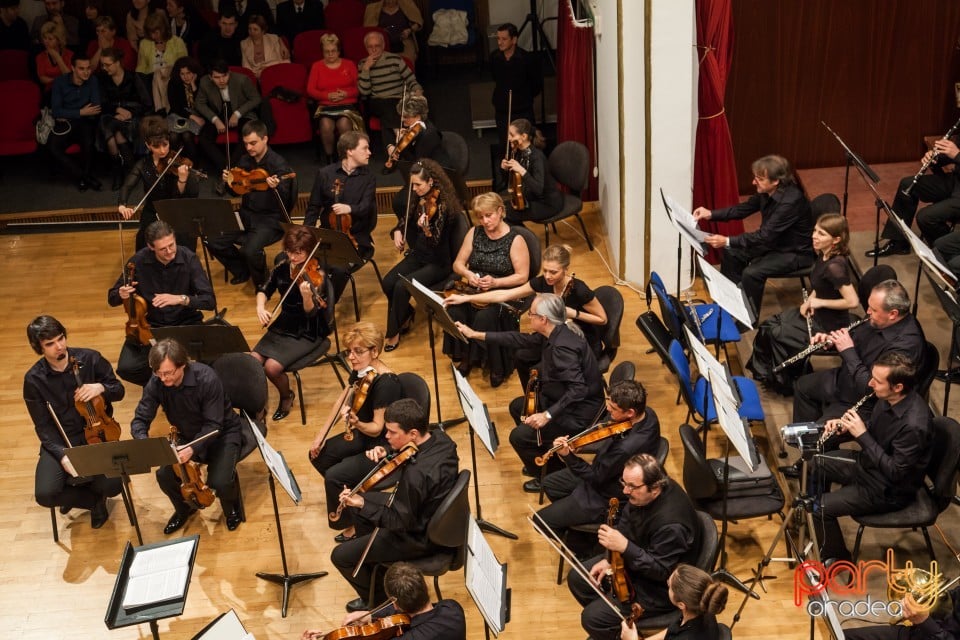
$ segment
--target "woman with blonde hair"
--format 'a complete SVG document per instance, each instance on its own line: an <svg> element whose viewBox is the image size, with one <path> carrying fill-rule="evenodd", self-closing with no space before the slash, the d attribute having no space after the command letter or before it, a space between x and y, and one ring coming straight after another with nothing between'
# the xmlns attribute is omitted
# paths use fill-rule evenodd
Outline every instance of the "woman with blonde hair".
<svg viewBox="0 0 960 640"><path fill-rule="evenodd" d="M320 39L324 56L312 65L307 84L307 93L318 105L314 117L320 144L317 151L325 165L336 158L335 147L337 140L342 133L352 130L363 130L356 124L361 122L358 104L357 68L355 62L341 57L340 40L335 34L324 34Z"/></svg>
<svg viewBox="0 0 960 640"><path fill-rule="evenodd" d="M43 24L40 31L40 40L44 47L43 51L36 55L36 69L39 80L45 91L49 92L55 79L59 76L71 72L72 66L73 52L66 47L66 31L62 25L51 21Z"/></svg>
<svg viewBox="0 0 960 640"><path fill-rule="evenodd" d="M648 638L648 640L719 640L721 632L715 616L725 608L729 594L727 587L699 568L686 564L679 564L668 579L668 593L670 600L679 610L680 618L666 629ZM635 640L640 637L635 626L629 626L625 621L621 627L621 640Z"/></svg>
<svg viewBox="0 0 960 640"><path fill-rule="evenodd" d="M167 96L167 88L172 72L173 67L177 60L188 55L185 44L182 39L172 34L169 22L163 12L155 12L147 16L144 23L144 38L139 42L137 72L148 78L152 89L154 110L165 113L169 110L169 102Z"/></svg>

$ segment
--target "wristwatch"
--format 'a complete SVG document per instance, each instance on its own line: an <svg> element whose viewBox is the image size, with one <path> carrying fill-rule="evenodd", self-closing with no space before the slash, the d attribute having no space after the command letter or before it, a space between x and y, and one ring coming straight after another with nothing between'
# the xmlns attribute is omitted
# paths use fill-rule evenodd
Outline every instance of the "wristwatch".
<svg viewBox="0 0 960 640"><path fill-rule="evenodd" d="M187 295L181 295L180 300L181 298L181 305L186 306L188 305L189 301L189 299Z"/></svg>
<svg viewBox="0 0 960 640"><path fill-rule="evenodd" d="M552 416L550 412L547 410L546 410L543 412L548 421L552 420Z"/></svg>

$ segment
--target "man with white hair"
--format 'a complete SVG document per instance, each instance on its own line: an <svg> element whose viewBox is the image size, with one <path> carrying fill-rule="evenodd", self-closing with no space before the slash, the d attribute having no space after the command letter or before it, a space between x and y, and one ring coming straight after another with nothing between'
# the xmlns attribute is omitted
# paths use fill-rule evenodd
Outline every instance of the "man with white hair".
<svg viewBox="0 0 960 640"><path fill-rule="evenodd" d="M383 129L397 129L400 125L400 117L397 107L403 95L405 86L408 95L422 95L423 91L415 76L402 56L386 51L386 45L382 33L372 30L364 37L364 43L368 56L358 62L358 89L361 96L367 100L370 115L380 119Z"/></svg>

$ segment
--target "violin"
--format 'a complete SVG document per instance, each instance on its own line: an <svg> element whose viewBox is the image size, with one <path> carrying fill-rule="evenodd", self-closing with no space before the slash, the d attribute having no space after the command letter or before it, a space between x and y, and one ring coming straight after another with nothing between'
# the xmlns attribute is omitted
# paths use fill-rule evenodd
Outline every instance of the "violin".
<svg viewBox="0 0 960 640"><path fill-rule="evenodd" d="M594 425L571 437L567 440L566 445L556 445L534 460L538 466L543 466L553 454L566 446L575 452L586 445L606 439L629 431L633 425L629 420L619 422Z"/></svg>
<svg viewBox="0 0 960 640"><path fill-rule="evenodd" d="M352 224L352 216L350 213L337 215L331 206L328 216L328 222L329 228L344 234L348 236L355 248L358 248L358 244L351 232ZM334 204L340 203L340 196L344 187L344 183L340 178L335 179L331 190L334 198Z"/></svg>
<svg viewBox="0 0 960 640"><path fill-rule="evenodd" d="M539 373L537 369L531 369L525 391L524 406L521 420L537 412L539 387Z"/></svg>
<svg viewBox="0 0 960 640"><path fill-rule="evenodd" d="M174 470L181 482L181 497L191 506L197 509L202 509L212 505L216 497L213 491L202 479L199 463L192 461L173 465ZM168 438L176 454L177 452L178 429L172 425Z"/></svg>
<svg viewBox="0 0 960 640"><path fill-rule="evenodd" d="M363 624L348 625L331 631L322 636L322 640L345 640L350 639L379 640L401 636L410 624L410 617L405 614L394 614ZM319 638L319 635L314 635L313 638Z"/></svg>
<svg viewBox="0 0 960 640"><path fill-rule="evenodd" d="M118 422L107 413L104 398L100 395L85 402L75 400L75 408L85 420L84 434L87 444L96 444L111 441L116 441L120 439L121 428ZM69 362L72 367L78 389L83 384L80 374L80 365L76 358L71 356Z"/></svg>
<svg viewBox="0 0 960 640"><path fill-rule="evenodd" d="M420 199L420 215L417 222L426 238L433 238L433 232L432 225L437 216L439 209L439 203L440 191L439 187L433 187L425 196Z"/></svg>
<svg viewBox="0 0 960 640"><path fill-rule="evenodd" d="M575 274L571 274L571 277L565 285L560 295L562 299L566 300L572 290L575 278Z"/></svg>
<svg viewBox="0 0 960 640"><path fill-rule="evenodd" d="M480 289L470 285L467 277L461 277L450 282L445 288L443 292L444 297L448 297L454 294L473 295L481 293ZM471 301L471 305L477 309L486 308L490 303L476 302Z"/></svg>
<svg viewBox="0 0 960 640"><path fill-rule="evenodd" d="M271 176L265 169L258 167L248 171L238 167L233 167L227 171L228 176L226 181L231 190L238 195L243 195L252 191L266 191L269 187L266 180ZM280 180L296 178L296 172L291 172L276 176Z"/></svg>
<svg viewBox="0 0 960 640"><path fill-rule="evenodd" d="M190 173L202 179L206 179L209 176L204 172L195 168L192 160L188 158L181 158L172 160L166 156L160 158L157 164L157 169L159 173L165 171L168 165L174 168L182 166L188 167Z"/></svg>
<svg viewBox="0 0 960 640"><path fill-rule="evenodd" d="M299 275L293 284L298 284L305 281L310 283L310 287L313 298L314 304L321 309L327 309L327 302L322 296L325 277L321 271L319 265L319 261L315 258L310 258L303 266Z"/></svg>
<svg viewBox="0 0 960 640"><path fill-rule="evenodd" d="M154 340L151 328L146 319L147 309L147 301L141 296L135 293L122 302L127 315L125 327L125 333L128 338L139 344L144 346L152 344ZM134 281L135 264L131 261L126 264L124 285L131 286Z"/></svg>
<svg viewBox="0 0 960 640"><path fill-rule="evenodd" d="M621 553L612 550L608 552L608 560L610 564L609 575L611 586L614 594L618 601L622 603L626 603L633 600L634 591L627 575ZM619 500L616 498L611 498L609 502L608 516L606 522L607 526L613 527L619 508Z"/></svg>
<svg viewBox="0 0 960 640"><path fill-rule="evenodd" d="M518 172L511 169L508 182L508 190L511 195L510 203L512 208L517 211L521 211L527 209L527 202L523 194L523 184L522 182L523 176ZM510 145L513 151L513 156L515 160L518 149L517 143L511 141Z"/></svg>
<svg viewBox="0 0 960 640"><path fill-rule="evenodd" d="M365 403L371 387L378 374L376 370L371 369L353 385L348 395L347 399L350 403L350 412L356 415ZM352 441L354 438L353 428L348 422L343 438L347 441Z"/></svg>
<svg viewBox="0 0 960 640"><path fill-rule="evenodd" d="M394 164L398 161L400 155L425 129L425 123L418 121L408 128L404 129L389 158L385 161L384 166L385 171L388 172L394 168Z"/></svg>
<svg viewBox="0 0 960 640"><path fill-rule="evenodd" d="M415 443L411 442L404 446L402 450L394 455L386 457L373 469L367 475L363 480L349 492L348 496L353 496L370 490L397 470L405 463L413 458L418 453L418 448ZM335 511L328 514L329 519L334 522L340 519L344 505L342 499Z"/></svg>

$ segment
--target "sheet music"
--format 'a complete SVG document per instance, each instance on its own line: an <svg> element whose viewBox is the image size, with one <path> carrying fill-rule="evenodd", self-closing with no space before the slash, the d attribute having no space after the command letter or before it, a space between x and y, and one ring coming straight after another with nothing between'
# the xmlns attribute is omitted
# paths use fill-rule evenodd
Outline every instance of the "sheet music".
<svg viewBox="0 0 960 640"><path fill-rule="evenodd" d="M739 415L737 406L731 399L732 395L725 377L717 377L712 372L708 377L713 394L718 421L728 439L746 463L750 465L751 470L756 470L758 464L757 457L750 433L745 424L745 420Z"/></svg>
<svg viewBox="0 0 960 640"><path fill-rule="evenodd" d="M192 640L255 640L255 636L247 631L240 620L235 611L232 609L222 615Z"/></svg>
<svg viewBox="0 0 960 640"><path fill-rule="evenodd" d="M503 599L506 592L506 566L499 563L475 519L470 517L467 539L468 550L465 574L466 586L491 630L497 635L502 631L505 624L505 606Z"/></svg>
<svg viewBox="0 0 960 640"><path fill-rule="evenodd" d="M913 250L921 261L937 271L941 277L949 282L956 282L957 278L949 268L941 262L932 249L924 242L896 215L892 216L887 216L895 220L899 227L901 232L908 240Z"/></svg>
<svg viewBox="0 0 960 640"><path fill-rule="evenodd" d="M439 305L443 306L444 302L443 298L435 292L426 287L420 283L415 279L410 279L413 286L423 293L427 297L435 301Z"/></svg>
<svg viewBox="0 0 960 640"><path fill-rule="evenodd" d="M714 356L692 333L688 327L684 326L688 342L697 365L700 375L707 379L714 378L725 381L727 380L727 370ZM717 392L729 394L730 395L725 399L736 407L738 404L736 397L728 384L724 384ZM696 409L703 411L702 406Z"/></svg>
<svg viewBox="0 0 960 640"><path fill-rule="evenodd" d="M670 220L681 235L685 237L694 250L700 255L705 255L706 250L703 245L708 234L699 228L697 222L691 212L684 207L670 196L665 194L661 188L661 195Z"/></svg>
<svg viewBox="0 0 960 640"><path fill-rule="evenodd" d="M240 411L248 421L250 429L252 430L265 463L276 480L283 488L295 504L299 504L302 495L298 486L282 455L269 444L246 412Z"/></svg>
<svg viewBox="0 0 960 640"><path fill-rule="evenodd" d="M130 568L122 605L126 609L172 600L182 597L185 591L190 569L190 561L196 542L196 538L189 538L177 543L135 552Z"/></svg>
<svg viewBox="0 0 960 640"><path fill-rule="evenodd" d="M461 406L464 414L490 455L495 458L495 452L499 444L493 442L491 436L491 425L487 408L483 402L455 366L451 365Z"/></svg>
<svg viewBox="0 0 960 640"><path fill-rule="evenodd" d="M718 270L707 262L703 257L698 255L697 262L711 297L720 307L746 326L748 330L753 328L754 315L741 289Z"/></svg>

